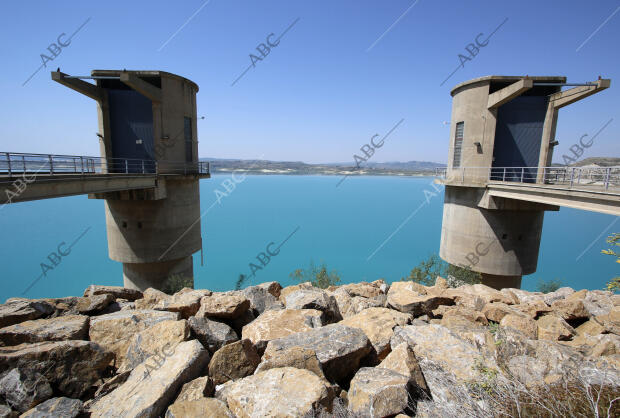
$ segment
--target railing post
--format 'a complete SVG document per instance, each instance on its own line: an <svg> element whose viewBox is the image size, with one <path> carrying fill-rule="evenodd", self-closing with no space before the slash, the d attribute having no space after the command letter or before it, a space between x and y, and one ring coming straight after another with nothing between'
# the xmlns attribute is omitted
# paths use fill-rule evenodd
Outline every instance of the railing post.
<svg viewBox="0 0 620 418"><path fill-rule="evenodd" d="M570 183L570 188L574 187L573 186L573 183L575 168L573 167L571 172Z"/></svg>
<svg viewBox="0 0 620 418"><path fill-rule="evenodd" d="M524 181L524 167L522 167L521 174L521 183L525 182Z"/></svg>
<svg viewBox="0 0 620 418"><path fill-rule="evenodd" d="M22 156L23 170L25 174L26 172L26 166L25 157L23 154Z"/></svg>
<svg viewBox="0 0 620 418"><path fill-rule="evenodd" d="M81 174L84 175L84 167L83 158L84 157L80 156L81 166Z"/></svg>
<svg viewBox="0 0 620 418"><path fill-rule="evenodd" d="M54 174L53 167L53 159L52 155L48 155L49 162L50 168L50 175L52 175Z"/></svg>
<svg viewBox="0 0 620 418"><path fill-rule="evenodd" d="M503 169L503 178L502 182L503 180L505 183L506 170L505 166Z"/></svg>
<svg viewBox="0 0 620 418"><path fill-rule="evenodd" d="M611 168L609 166L606 170L605 186L605 190L608 190L609 183L610 177Z"/></svg>
<svg viewBox="0 0 620 418"><path fill-rule="evenodd" d="M125 159L125 173L128 174L128 161L129 160Z"/></svg>
<svg viewBox="0 0 620 418"><path fill-rule="evenodd" d="M145 164L143 159L142 161L142 172L144 175L145 171Z"/></svg>
<svg viewBox="0 0 620 418"><path fill-rule="evenodd" d="M582 171L580 167L578 170L579 170L578 173L578 177L577 184L580 184L580 180Z"/></svg>
<svg viewBox="0 0 620 418"><path fill-rule="evenodd" d="M156 159L155 164L155 174L158 175L158 162Z"/></svg>
<svg viewBox="0 0 620 418"><path fill-rule="evenodd" d="M541 183L546 184L546 167L543 167L543 182Z"/></svg>
<svg viewBox="0 0 620 418"><path fill-rule="evenodd" d="M462 183L464 183L465 171L465 167L463 167L462 170Z"/></svg>
<svg viewBox="0 0 620 418"><path fill-rule="evenodd" d="M7 160L8 174L10 178L12 175L11 164L10 157L10 153L7 152L6 155Z"/></svg>
<svg viewBox="0 0 620 418"><path fill-rule="evenodd" d="M74 173L77 173L77 159L73 158L74 162Z"/></svg>

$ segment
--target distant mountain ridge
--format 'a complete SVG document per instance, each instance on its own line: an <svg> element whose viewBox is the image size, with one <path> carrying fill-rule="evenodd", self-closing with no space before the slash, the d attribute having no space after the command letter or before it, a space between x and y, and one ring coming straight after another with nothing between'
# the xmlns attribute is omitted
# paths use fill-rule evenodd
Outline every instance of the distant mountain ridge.
<svg viewBox="0 0 620 418"><path fill-rule="evenodd" d="M317 174L328 175L428 175L435 173L435 168L444 168L446 164L423 161L391 162L371 162L360 164L359 169L353 162L347 163L333 163L311 164L298 161L243 160L239 159L199 158L200 160L210 162L211 173L222 173L240 170L256 174L279 174L302 175Z"/></svg>

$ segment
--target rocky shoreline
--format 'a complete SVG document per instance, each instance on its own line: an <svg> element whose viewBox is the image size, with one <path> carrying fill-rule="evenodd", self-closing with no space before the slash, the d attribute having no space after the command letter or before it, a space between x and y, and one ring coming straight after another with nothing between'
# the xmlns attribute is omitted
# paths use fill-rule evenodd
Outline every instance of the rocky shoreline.
<svg viewBox="0 0 620 418"><path fill-rule="evenodd" d="M282 288L276 281L229 292L184 289L171 296L151 288L143 292L119 287L90 286L81 297L38 299L11 298L0 306L0 417L160 417L297 417L332 416L381 417L403 415L429 417L458 416L618 416L620 408L620 296L607 291L562 289L545 294L514 289L495 290L480 284L452 288L440 277L432 287L408 281L388 284L381 280L318 289L307 283Z"/></svg>

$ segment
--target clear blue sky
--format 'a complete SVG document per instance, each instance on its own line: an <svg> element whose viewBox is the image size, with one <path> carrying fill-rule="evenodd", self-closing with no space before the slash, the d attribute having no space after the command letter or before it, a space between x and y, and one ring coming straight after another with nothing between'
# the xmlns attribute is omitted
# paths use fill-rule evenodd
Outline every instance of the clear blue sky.
<svg viewBox="0 0 620 418"><path fill-rule="evenodd" d="M42 1L3 2L0 6L0 34L3 40L0 105L0 151L98 155L96 103L51 81L49 71L57 69L73 75L89 74L91 69L161 69L187 77L199 84L198 113L207 117L199 122L200 157L209 157L329 162L352 161L353 154L375 134L384 134L402 118L406 119L374 157L373 161L414 160L446 162L449 128L441 122L450 120L451 104L450 89L459 82L484 75L566 75L571 82L594 80L599 75L612 79L612 88L559 111L557 158L584 134L592 135L609 120L614 119L584 156L620 156L618 129L620 122L620 12L614 15L579 51L575 51L620 5L620 1L443 1L415 0L365 1L236 1L214 0L162 1L115 1L97 2L64 0L60 2ZM300 18L271 53L231 88L231 84L250 63L249 55L271 32L278 36L296 19ZM488 34L507 17L507 21L473 60L467 62L441 87L440 83L459 65L458 54L480 33ZM40 55L62 33L71 34L90 17L89 21L54 60L22 87L22 83L41 65ZM173 39L169 39L186 22Z"/></svg>

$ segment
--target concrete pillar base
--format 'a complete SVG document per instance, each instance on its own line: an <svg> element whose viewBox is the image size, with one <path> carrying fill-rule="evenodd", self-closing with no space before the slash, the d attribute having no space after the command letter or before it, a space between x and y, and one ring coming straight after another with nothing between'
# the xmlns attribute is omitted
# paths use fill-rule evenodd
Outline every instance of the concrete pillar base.
<svg viewBox="0 0 620 418"><path fill-rule="evenodd" d="M503 288L515 288L520 289L522 276L514 276L496 275L481 273L482 279L482 283L486 285L495 289L500 290Z"/></svg>
<svg viewBox="0 0 620 418"><path fill-rule="evenodd" d="M123 263L123 271L124 287L143 291L150 287L163 291L169 292L173 289L179 290L183 287L189 287L193 288L194 284L193 277L193 261L192 256L182 258L163 262L141 263Z"/></svg>

